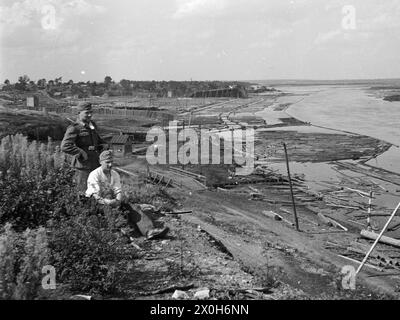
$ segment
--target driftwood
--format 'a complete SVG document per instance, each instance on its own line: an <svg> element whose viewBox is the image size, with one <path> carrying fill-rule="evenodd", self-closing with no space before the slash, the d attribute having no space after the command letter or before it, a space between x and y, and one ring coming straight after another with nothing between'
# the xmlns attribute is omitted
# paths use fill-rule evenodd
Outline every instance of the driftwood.
<svg viewBox="0 0 400 320"><path fill-rule="evenodd" d="M299 220L303 220L308 222L314 225L319 226L319 223L313 221L303 216L299 218L301 219ZM279 210L280 210L288 214L292 215L294 213L290 211L285 209L285 208L280 207Z"/></svg>
<svg viewBox="0 0 400 320"><path fill-rule="evenodd" d="M330 202L326 202L327 207L328 206L342 208L356 210L364 209L362 207L358 206L358 207L342 205L337 204Z"/></svg>
<svg viewBox="0 0 400 320"><path fill-rule="evenodd" d="M305 197L299 196L296 195L296 199L302 201L306 202L310 202L317 201L317 199L309 197Z"/></svg>
<svg viewBox="0 0 400 320"><path fill-rule="evenodd" d="M394 231L400 228L400 223L398 223L393 226L387 229L389 231Z"/></svg>
<svg viewBox="0 0 400 320"><path fill-rule="evenodd" d="M289 214L293 214L294 213L288 210L286 210L286 209L281 207L281 208L278 209L284 212Z"/></svg>
<svg viewBox="0 0 400 320"><path fill-rule="evenodd" d="M188 210L190 211L184 211L168 212L159 212L162 214L183 214L192 213L192 210Z"/></svg>
<svg viewBox="0 0 400 320"><path fill-rule="evenodd" d="M321 219L323 223L329 226L333 226L333 224L326 216L321 213L319 213L317 214L320 219Z"/></svg>
<svg viewBox="0 0 400 320"><path fill-rule="evenodd" d="M229 192L229 190L224 188L218 187L217 186L217 190L220 191Z"/></svg>
<svg viewBox="0 0 400 320"><path fill-rule="evenodd" d="M283 200L274 200L264 199L264 201L272 204L288 205L292 205L292 202ZM298 204L301 205L303 204Z"/></svg>
<svg viewBox="0 0 400 320"><path fill-rule="evenodd" d="M257 189L251 186L248 186L248 188L252 191L261 195L262 193Z"/></svg>
<svg viewBox="0 0 400 320"><path fill-rule="evenodd" d="M329 226L333 226L341 229L345 231L348 231L348 229L336 221L331 218L326 217L326 216L321 213L318 213L318 216L325 224Z"/></svg>
<svg viewBox="0 0 400 320"><path fill-rule="evenodd" d="M400 266L400 262L398 260L394 259L393 259L387 255L379 252L371 252L370 257L374 258L380 261L381 262L386 264L392 267L396 267ZM362 244L358 243L354 243L347 247L347 251L365 255L369 248L366 246Z"/></svg>
<svg viewBox="0 0 400 320"><path fill-rule="evenodd" d="M385 236L381 236L379 242L390 245L400 248L400 240ZM379 234L372 232L369 231L364 229L364 230L361 231L361 236L368 239L372 240L376 240L378 238Z"/></svg>
<svg viewBox="0 0 400 320"><path fill-rule="evenodd" d="M282 221L292 226L294 226L294 223L286 219L280 215L274 212L270 211L262 211L262 213L266 216L278 221Z"/></svg>
<svg viewBox="0 0 400 320"><path fill-rule="evenodd" d="M341 255L337 255L340 257L345 259L356 263L361 264L361 261L356 260L346 256ZM367 263L368 264L364 264L369 267L377 270L381 272L383 271L383 269Z"/></svg>
<svg viewBox="0 0 400 320"><path fill-rule="evenodd" d="M344 188L357 193L362 196L364 196L370 198L371 198L369 193L366 192L361 190L351 188L347 187L344 187Z"/></svg>
<svg viewBox="0 0 400 320"><path fill-rule="evenodd" d="M346 220L348 221L359 225L366 227L367 226L363 223L361 223L357 221L350 219Z"/></svg>
<svg viewBox="0 0 400 320"><path fill-rule="evenodd" d="M316 226L320 226L320 224L309 219L304 217L301 217L300 220L306 221Z"/></svg>
<svg viewBox="0 0 400 320"><path fill-rule="evenodd" d="M372 217L387 217L391 215L389 214L370 214L369 216ZM367 218L367 216L368 218L368 214L361 214L359 215L354 215L355 218Z"/></svg>
<svg viewBox="0 0 400 320"><path fill-rule="evenodd" d="M347 231L349 230L338 222L331 218L328 218L334 226L339 228L345 231Z"/></svg>

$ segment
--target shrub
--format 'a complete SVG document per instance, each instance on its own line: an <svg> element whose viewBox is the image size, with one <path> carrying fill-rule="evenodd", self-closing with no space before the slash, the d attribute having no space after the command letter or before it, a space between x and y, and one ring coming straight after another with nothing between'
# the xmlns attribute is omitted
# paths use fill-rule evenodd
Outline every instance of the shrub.
<svg viewBox="0 0 400 320"><path fill-rule="evenodd" d="M14 296L17 299L33 299L39 297L43 294L42 292L41 281L43 277L42 268L48 264L49 260L49 253L46 230L42 227L35 230L27 229L22 235L25 243L22 261L19 267L19 272L17 278L17 284Z"/></svg>
<svg viewBox="0 0 400 320"><path fill-rule="evenodd" d="M43 267L48 264L49 253L47 241L46 231L43 227L36 230L31 230L27 229L24 233L18 233L12 230L10 223L5 225L4 230L0 237L0 299L34 299L42 296L43 292L41 286L41 282L42 276L41 271Z"/></svg>
<svg viewBox="0 0 400 320"><path fill-rule="evenodd" d="M52 265L56 271L57 284L62 284L74 292L93 294L101 294L122 293L124 281L130 274L134 266L133 262L137 255L135 250L127 244L123 235L119 233L120 228L126 225L126 219L115 209L106 207L104 208L92 201L83 202L76 197L74 193L70 192L61 197L58 203L64 203L63 210L47 222L47 228L40 227L36 230L28 229L24 232L16 232L10 224L6 224L0 238L0 299L27 299L46 298L46 294L41 287L41 280L44 276L41 272L44 265Z"/></svg>
<svg viewBox="0 0 400 320"><path fill-rule="evenodd" d="M120 292L125 278L133 267L133 261L136 257L136 252L130 247L126 245L126 239L117 231L126 223L123 217L113 209L106 208L104 211L99 208L92 208L96 205L91 204L80 213L62 221L51 232L50 247L52 254L51 263L57 270L58 279L65 284L68 284L73 291L95 294L107 294Z"/></svg>
<svg viewBox="0 0 400 320"><path fill-rule="evenodd" d="M19 239L17 234L11 229L11 224L6 224L4 232L0 236L0 299L9 299L13 297L16 285L16 281L18 270L18 243Z"/></svg>

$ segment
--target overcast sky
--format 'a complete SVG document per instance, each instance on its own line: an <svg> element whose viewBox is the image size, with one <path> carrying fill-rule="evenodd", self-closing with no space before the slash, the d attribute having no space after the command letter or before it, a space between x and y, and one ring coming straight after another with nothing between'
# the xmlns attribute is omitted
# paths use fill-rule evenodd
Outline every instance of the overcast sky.
<svg viewBox="0 0 400 320"><path fill-rule="evenodd" d="M400 0L227 0L0 0L0 39L1 49L0 82L7 78L14 82L21 75L26 74L33 80L40 78L53 79L62 75L63 80L85 81L90 80L102 81L107 74L117 81L123 78L137 80L218 80L296 79L400 78ZM355 20L351 19L351 9L342 9L346 5L351 5L355 10ZM55 8L53 19L50 9Z"/></svg>

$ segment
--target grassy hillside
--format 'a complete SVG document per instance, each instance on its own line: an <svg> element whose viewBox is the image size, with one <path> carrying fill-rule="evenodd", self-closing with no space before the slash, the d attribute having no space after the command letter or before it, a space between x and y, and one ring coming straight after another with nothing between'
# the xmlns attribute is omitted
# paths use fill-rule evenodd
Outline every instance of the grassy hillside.
<svg viewBox="0 0 400 320"><path fill-rule="evenodd" d="M11 111L4 109L0 109L0 139L5 136L21 133L28 137L29 140L34 139L42 141L47 141L48 137L50 137L54 140L61 140L68 125L68 121L58 116L52 115L46 115L40 112L24 110L15 111Z"/></svg>

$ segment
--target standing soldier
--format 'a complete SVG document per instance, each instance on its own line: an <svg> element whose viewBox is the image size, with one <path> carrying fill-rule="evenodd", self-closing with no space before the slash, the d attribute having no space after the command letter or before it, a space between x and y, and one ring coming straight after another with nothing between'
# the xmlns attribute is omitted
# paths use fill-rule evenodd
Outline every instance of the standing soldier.
<svg viewBox="0 0 400 320"><path fill-rule="evenodd" d="M71 168L72 166L75 170L75 182L80 192L83 193L87 190L87 180L90 173L92 171L100 166L99 159L99 155L106 146L105 141L101 139L98 133L96 124L91 120L92 116L92 104L88 102L81 102L78 106L78 118L76 122L68 127L61 144L61 151L72 156Z"/></svg>

